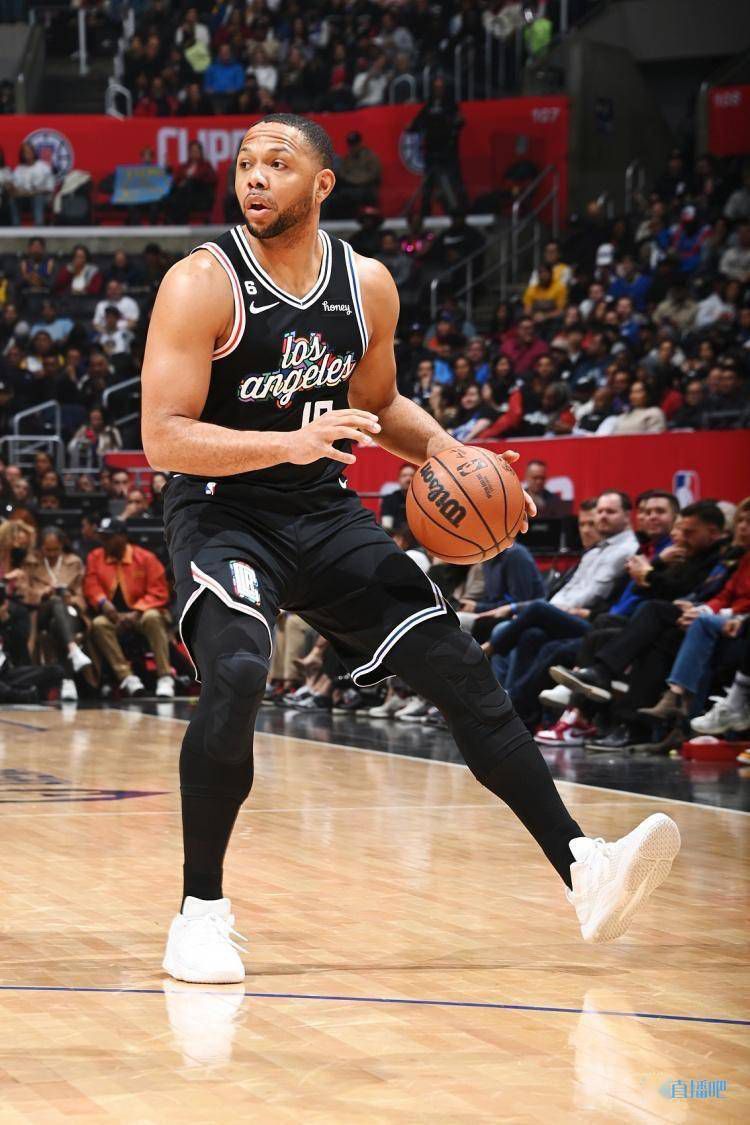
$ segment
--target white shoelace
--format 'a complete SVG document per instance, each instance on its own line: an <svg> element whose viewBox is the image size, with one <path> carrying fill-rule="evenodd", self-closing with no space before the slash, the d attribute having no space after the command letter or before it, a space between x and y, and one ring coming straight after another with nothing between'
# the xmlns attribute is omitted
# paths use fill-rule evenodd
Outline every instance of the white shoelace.
<svg viewBox="0 0 750 1125"><path fill-rule="evenodd" d="M202 920L209 924L218 934L222 939L226 941L236 950L241 953L245 952L244 947L233 940L231 935L234 935L242 941L248 941L246 937L234 929L234 915L230 915L226 918L214 912L211 912L202 916Z"/></svg>

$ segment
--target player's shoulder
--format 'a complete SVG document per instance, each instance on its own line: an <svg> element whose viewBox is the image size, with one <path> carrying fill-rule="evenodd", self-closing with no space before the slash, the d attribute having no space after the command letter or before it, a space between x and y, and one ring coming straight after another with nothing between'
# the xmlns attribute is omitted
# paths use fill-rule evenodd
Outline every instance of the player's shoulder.
<svg viewBox="0 0 750 1125"><path fill-rule="evenodd" d="M368 310L374 312L390 310L398 307L399 302L398 291L392 275L385 265L376 259L353 252L354 263L364 303Z"/></svg>
<svg viewBox="0 0 750 1125"><path fill-rule="evenodd" d="M159 306L175 303L183 310L211 315L215 312L223 312L226 306L232 302L232 290L230 281L224 268L211 253L197 250L174 263L166 273L159 286Z"/></svg>

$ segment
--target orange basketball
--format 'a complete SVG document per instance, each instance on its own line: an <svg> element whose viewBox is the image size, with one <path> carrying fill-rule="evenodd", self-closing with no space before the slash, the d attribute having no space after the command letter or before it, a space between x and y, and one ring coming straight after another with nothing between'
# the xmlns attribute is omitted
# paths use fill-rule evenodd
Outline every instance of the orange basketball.
<svg viewBox="0 0 750 1125"><path fill-rule="evenodd" d="M431 553L445 562L467 564L489 560L511 545L520 527L525 509L522 486L512 467L503 459L484 449L455 445L432 457L417 469L407 494L406 509L408 523L417 540Z"/></svg>

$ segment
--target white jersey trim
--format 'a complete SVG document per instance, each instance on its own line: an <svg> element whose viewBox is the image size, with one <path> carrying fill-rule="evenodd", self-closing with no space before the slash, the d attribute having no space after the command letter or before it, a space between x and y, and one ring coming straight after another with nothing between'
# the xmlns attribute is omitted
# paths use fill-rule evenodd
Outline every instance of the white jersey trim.
<svg viewBox="0 0 750 1125"><path fill-rule="evenodd" d="M234 317L232 329L226 342L212 353L212 361L224 358L231 354L238 346L244 334L246 325L246 312L239 280L231 261L223 250L215 242L207 242L195 248L192 253L202 249L207 250L216 259L226 272L232 287L234 306Z"/></svg>
<svg viewBox="0 0 750 1125"><path fill-rule="evenodd" d="M375 673L381 671L381 666L390 650L401 640L404 635L417 625L430 619L448 612L444 598L437 586L430 580L436 605L418 611L403 620L388 634L378 647L370 661L352 671L351 676L352 681L358 686L372 686L390 677L393 673L387 672L376 681L369 678Z"/></svg>
<svg viewBox="0 0 750 1125"><path fill-rule="evenodd" d="M350 245L342 240L342 243L352 299L363 348L363 358L368 348L369 338L359 283L353 251Z"/></svg>
<svg viewBox="0 0 750 1125"><path fill-rule="evenodd" d="M316 302L326 289L330 280L332 265L332 253L330 240L326 232L321 229L318 233L322 244L323 254L319 275L312 289L303 298L298 298L280 288L259 264L251 248L240 227L235 227L230 232L247 267L271 294L298 309L306 309Z"/></svg>

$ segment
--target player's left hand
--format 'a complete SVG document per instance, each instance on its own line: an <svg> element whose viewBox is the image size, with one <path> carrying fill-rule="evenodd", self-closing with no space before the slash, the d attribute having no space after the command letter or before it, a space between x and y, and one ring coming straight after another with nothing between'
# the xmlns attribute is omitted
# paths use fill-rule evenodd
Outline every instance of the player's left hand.
<svg viewBox="0 0 750 1125"><path fill-rule="evenodd" d="M524 488L523 493L525 501L525 514L521 522L518 534L522 534L528 531L529 521L537 515L537 509L534 501ZM520 459L520 453L513 450L507 450L497 456L502 457L507 463L511 465Z"/></svg>

